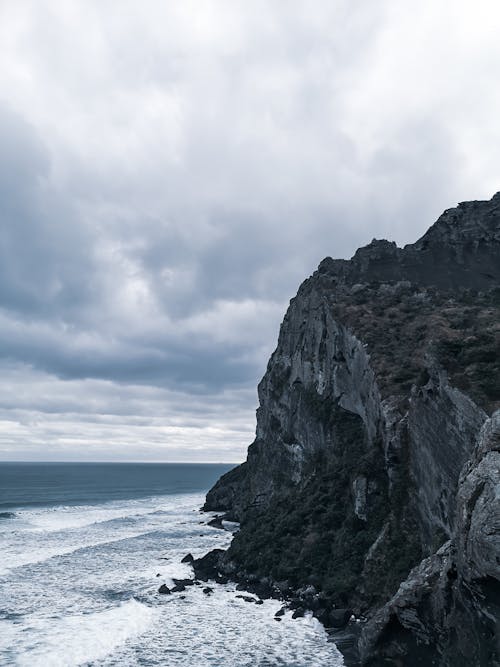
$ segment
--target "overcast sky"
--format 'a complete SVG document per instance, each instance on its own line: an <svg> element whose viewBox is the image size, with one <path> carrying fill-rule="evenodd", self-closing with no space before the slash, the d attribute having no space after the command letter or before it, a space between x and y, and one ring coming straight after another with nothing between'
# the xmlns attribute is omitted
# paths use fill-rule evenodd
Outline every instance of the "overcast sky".
<svg viewBox="0 0 500 667"><path fill-rule="evenodd" d="M420 0L239 1L109 0L0 0L0 459L219 461L242 461L255 429L256 385L264 371L289 299L324 256L348 257L374 237L395 240L399 245L415 241L443 210L463 200L490 198L500 187L500 6L497 0Z"/></svg>

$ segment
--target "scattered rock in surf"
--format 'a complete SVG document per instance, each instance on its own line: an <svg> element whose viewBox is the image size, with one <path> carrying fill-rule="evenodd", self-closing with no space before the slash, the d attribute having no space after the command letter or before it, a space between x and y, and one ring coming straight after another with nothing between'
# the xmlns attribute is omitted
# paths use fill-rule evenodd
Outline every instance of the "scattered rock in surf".
<svg viewBox="0 0 500 667"><path fill-rule="evenodd" d="M11 512L0 512L0 519L12 519L16 517L15 513Z"/></svg>
<svg viewBox="0 0 500 667"><path fill-rule="evenodd" d="M305 612L304 608L303 607L299 607L295 609L292 615L292 619L300 618L304 616Z"/></svg>
<svg viewBox="0 0 500 667"><path fill-rule="evenodd" d="M186 590L186 587L183 585L175 585L171 590L172 593L182 592Z"/></svg>
<svg viewBox="0 0 500 667"><path fill-rule="evenodd" d="M156 575L157 579L159 577L161 577L161 575L162 574L158 573Z"/></svg>
<svg viewBox="0 0 500 667"><path fill-rule="evenodd" d="M253 596L243 595L239 594L234 597L242 599L246 602L255 603L257 602L256 598L252 597Z"/></svg>
<svg viewBox="0 0 500 667"><path fill-rule="evenodd" d="M223 516L221 515L222 516L217 516L207 522L207 525L216 528L220 529L224 529L222 524Z"/></svg>
<svg viewBox="0 0 500 667"><path fill-rule="evenodd" d="M201 558L192 561L192 565L196 578L205 582L211 579L217 580L220 575L219 574L220 566L225 552L220 549L214 549Z"/></svg>
<svg viewBox="0 0 500 667"><path fill-rule="evenodd" d="M162 594L171 594L172 591L171 591L169 587L168 587L164 584L162 584L158 590L159 593Z"/></svg>
<svg viewBox="0 0 500 667"><path fill-rule="evenodd" d="M213 592L213 588L209 587L205 587L204 589L203 587L203 593L206 595L211 595Z"/></svg>
<svg viewBox="0 0 500 667"><path fill-rule="evenodd" d="M280 617L276 617L275 615L274 620L280 622L282 621L282 618Z"/></svg>
<svg viewBox="0 0 500 667"><path fill-rule="evenodd" d="M183 557L181 561L181 563L190 563L195 560L191 553L189 553Z"/></svg>
<svg viewBox="0 0 500 667"><path fill-rule="evenodd" d="M194 584L194 580L192 579L177 579L173 578L172 580L175 586L185 586L183 587L189 586L193 586Z"/></svg>
<svg viewBox="0 0 500 667"><path fill-rule="evenodd" d="M284 615L286 611L286 607L282 607L275 613L275 617L279 617L284 616Z"/></svg>

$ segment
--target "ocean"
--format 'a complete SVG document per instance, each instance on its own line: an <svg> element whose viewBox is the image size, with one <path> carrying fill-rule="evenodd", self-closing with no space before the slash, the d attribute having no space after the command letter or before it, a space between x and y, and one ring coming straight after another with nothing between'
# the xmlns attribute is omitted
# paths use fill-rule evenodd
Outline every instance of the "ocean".
<svg viewBox="0 0 500 667"><path fill-rule="evenodd" d="M200 512L206 491L230 466L205 464L23 463L0 463L0 665L26 667L118 666L215 667L340 667L344 662L321 625L310 616L292 621L289 611L279 623L273 618L281 603L269 599L260 606L240 599L234 585L211 585L215 592L208 597L201 586L189 586L182 594L162 595L157 592L162 583L172 587L172 578L192 577L191 567L180 560L189 552L196 558L215 548L227 548L233 534L206 525L213 514Z"/></svg>

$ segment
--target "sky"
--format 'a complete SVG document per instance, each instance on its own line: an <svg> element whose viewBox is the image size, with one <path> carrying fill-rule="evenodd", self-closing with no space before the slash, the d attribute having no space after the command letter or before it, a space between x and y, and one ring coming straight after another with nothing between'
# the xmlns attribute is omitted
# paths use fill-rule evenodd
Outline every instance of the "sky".
<svg viewBox="0 0 500 667"><path fill-rule="evenodd" d="M500 187L500 5L497 0L422 0L417 4L404 0L252 0L140 0L0 0L0 460L214 461L240 462L255 433L256 387L274 347L288 301L325 256L347 258L373 238L387 238L401 245L417 240L445 209L469 199L489 199Z"/></svg>

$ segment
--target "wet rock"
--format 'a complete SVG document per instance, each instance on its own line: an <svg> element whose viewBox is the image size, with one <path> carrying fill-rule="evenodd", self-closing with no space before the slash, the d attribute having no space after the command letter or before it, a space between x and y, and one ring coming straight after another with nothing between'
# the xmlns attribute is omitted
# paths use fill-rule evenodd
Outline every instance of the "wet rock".
<svg viewBox="0 0 500 667"><path fill-rule="evenodd" d="M207 522L208 526L220 529L224 529L222 524L223 518L223 516L217 516Z"/></svg>
<svg viewBox="0 0 500 667"><path fill-rule="evenodd" d="M183 585L175 585L171 590L172 593L182 592L186 590L186 587Z"/></svg>
<svg viewBox="0 0 500 667"><path fill-rule="evenodd" d="M341 628L345 627L348 623L350 619L351 615L351 611L347 609L334 609L329 612L328 616L329 626L333 628Z"/></svg>
<svg viewBox="0 0 500 667"><path fill-rule="evenodd" d="M179 586L183 586L184 588L188 586L193 586L194 584L194 580L189 578L187 579L174 579L176 578L172 579L174 585Z"/></svg>
<svg viewBox="0 0 500 667"><path fill-rule="evenodd" d="M194 558L191 553L188 553L187 555L182 558L181 563L189 563L193 562Z"/></svg>
<svg viewBox="0 0 500 667"><path fill-rule="evenodd" d="M216 580L220 576L220 572L225 554L225 551L221 549L214 549L201 558L199 559L195 559L191 562L196 578L205 582L211 579Z"/></svg>
<svg viewBox="0 0 500 667"><path fill-rule="evenodd" d="M159 587L158 592L161 594L171 594L172 591L164 584L163 584Z"/></svg>
<svg viewBox="0 0 500 667"><path fill-rule="evenodd" d="M256 603L257 601L254 597L250 596L244 595L239 594L234 597L242 599L245 601L251 603ZM262 601L259 602L262 603Z"/></svg>
<svg viewBox="0 0 500 667"><path fill-rule="evenodd" d="M298 607L293 611L292 618L293 619L300 618L304 616L305 613L305 609L302 607Z"/></svg>
<svg viewBox="0 0 500 667"><path fill-rule="evenodd" d="M204 589L203 587L203 593L206 595L211 595L213 592L213 588L209 587L205 587Z"/></svg>
<svg viewBox="0 0 500 667"><path fill-rule="evenodd" d="M318 609L313 611L313 616L319 620L323 625L328 626L329 624L329 611L325 608L320 608Z"/></svg>

